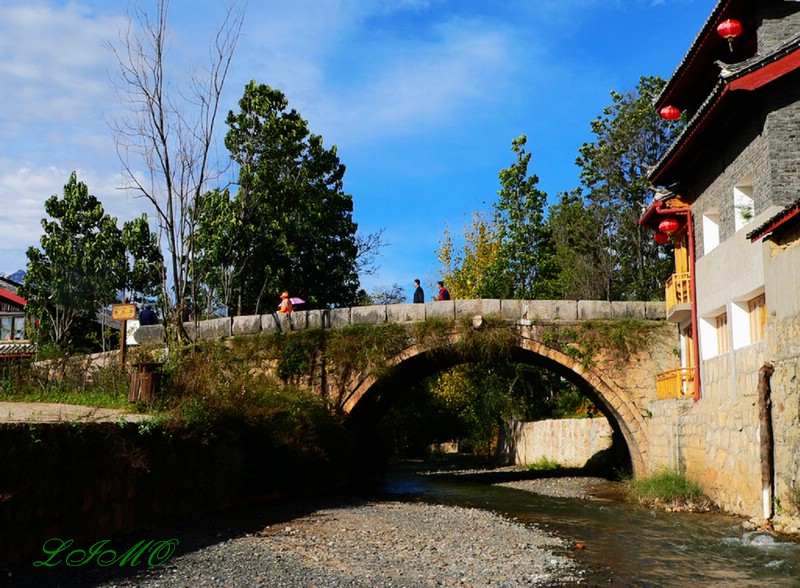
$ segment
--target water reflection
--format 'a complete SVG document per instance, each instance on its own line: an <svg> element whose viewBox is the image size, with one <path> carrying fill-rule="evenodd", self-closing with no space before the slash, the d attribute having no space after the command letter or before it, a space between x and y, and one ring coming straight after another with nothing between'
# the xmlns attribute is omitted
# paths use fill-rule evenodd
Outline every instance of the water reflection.
<svg viewBox="0 0 800 588"><path fill-rule="evenodd" d="M787 539L764 532L744 531L739 518L717 514L666 513L619 501L558 498L467 480L418 475L408 471L396 471L388 476L383 491L395 498L421 500L429 502L484 508L548 529L586 547L574 550L574 557L593 570L585 586L646 587L785 587L800 586L800 545Z"/></svg>

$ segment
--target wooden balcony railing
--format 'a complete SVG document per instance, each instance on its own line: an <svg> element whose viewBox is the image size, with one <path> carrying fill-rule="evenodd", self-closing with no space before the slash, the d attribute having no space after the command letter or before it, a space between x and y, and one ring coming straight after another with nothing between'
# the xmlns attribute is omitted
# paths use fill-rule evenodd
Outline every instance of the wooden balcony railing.
<svg viewBox="0 0 800 588"><path fill-rule="evenodd" d="M686 305L691 304L690 283L690 274L687 272L674 274L667 280L665 291L666 309L668 315L676 305Z"/></svg>
<svg viewBox="0 0 800 588"><path fill-rule="evenodd" d="M678 368L657 374L657 399L659 400L692 396L694 392L694 368Z"/></svg>

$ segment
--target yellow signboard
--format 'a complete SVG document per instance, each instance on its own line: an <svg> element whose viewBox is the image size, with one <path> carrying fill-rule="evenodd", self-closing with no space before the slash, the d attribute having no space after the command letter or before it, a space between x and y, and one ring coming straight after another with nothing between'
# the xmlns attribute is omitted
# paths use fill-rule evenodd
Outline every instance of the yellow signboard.
<svg viewBox="0 0 800 588"><path fill-rule="evenodd" d="M136 304L112 304L112 319L122 321L135 319L136 315Z"/></svg>

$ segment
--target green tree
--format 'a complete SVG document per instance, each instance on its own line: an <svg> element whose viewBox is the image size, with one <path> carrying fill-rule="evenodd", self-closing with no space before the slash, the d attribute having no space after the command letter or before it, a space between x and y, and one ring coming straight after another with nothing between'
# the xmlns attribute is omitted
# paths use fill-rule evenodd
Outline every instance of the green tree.
<svg viewBox="0 0 800 588"><path fill-rule="evenodd" d="M162 256L158 243L157 235L150 230L147 214L123 223L121 237L127 251L125 280L122 289L128 293L131 300L149 300L158 296L158 286L161 282L165 270Z"/></svg>
<svg viewBox="0 0 800 588"><path fill-rule="evenodd" d="M237 314L257 312L264 306L271 308L279 293L285 289L304 298L313 306L347 305L355 302L358 286L357 261L361 244L356 237L357 225L352 221L353 197L343 192L344 165L339 160L336 147L325 149L322 137L309 132L306 121L293 109L288 111L288 101L280 90L252 81L246 86L239 113L230 112L227 118L229 129L225 142L239 171L238 190L232 195L225 191L210 192L202 202L196 239L201 258L204 279L234 307Z"/></svg>
<svg viewBox="0 0 800 588"><path fill-rule="evenodd" d="M495 206L501 238L501 259L510 280L510 290L504 297L523 299L551 298L555 268L549 227L545 221L547 194L537 189L538 177L527 172L532 154L525 151L526 136L522 135L512 141L512 149L517 159L515 163L500 172L499 176L502 189L498 192L499 198Z"/></svg>
<svg viewBox="0 0 800 588"><path fill-rule="evenodd" d="M599 229L599 239L590 245L604 250L593 270L603 282L603 297L609 300L616 299L650 300L661 298L665 279L670 272L671 260L653 241L651 233L637 224L651 193L647 172L663 155L683 123L663 122L652 105L665 83L660 77L642 77L635 91L625 93L611 92L612 104L604 109L602 116L591 122L591 129L596 141L582 145L577 163L581 170L581 181L587 192L585 196L586 206L591 219Z"/></svg>
<svg viewBox="0 0 800 588"><path fill-rule="evenodd" d="M500 229L496 215L489 219L484 213L478 212L472 214L472 225L465 226L463 236L464 242L460 250L456 250L453 240L448 229L446 229L437 254L441 267L440 273L453 298L499 298L510 288L508 275L501 262L501 246Z"/></svg>
<svg viewBox="0 0 800 588"><path fill-rule="evenodd" d="M502 424L511 419L531 421L553 418L580 418L597 414L594 404L573 385L552 372L540 367L495 358L490 362L460 364L415 384L393 404L380 424L386 438L390 439L396 454L408 456L422 454L431 443L459 440L461 450L487 455L495 451Z"/></svg>
<svg viewBox="0 0 800 588"><path fill-rule="evenodd" d="M501 188L489 214L473 213L471 225L464 228L464 245L457 251L450 233L446 230L437 253L441 268L440 272L454 297L467 298L549 298L554 296L556 267L550 229L545 219L547 194L537 189L538 177L527 173L531 155L524 150L527 138L523 135L512 141L512 149L516 156L516 162L499 173Z"/></svg>
<svg viewBox="0 0 800 588"><path fill-rule="evenodd" d="M548 223L550 227L554 248L554 258L557 262L557 288L561 298L569 300L597 300L604 299L606 295L606 281L602 273L598 269L609 265L608 259L614 252L597 245L602 242L602 227L584 203L579 190L562 193L558 202L549 208Z"/></svg>
<svg viewBox="0 0 800 588"><path fill-rule="evenodd" d="M403 286L397 283L389 285L379 285L373 288L368 295L365 291L359 301L359 304L370 305L384 305L406 303L406 298L404 292Z"/></svg>
<svg viewBox="0 0 800 588"><path fill-rule="evenodd" d="M129 112L111 123L128 188L136 192L150 203L167 253L167 271L162 272L162 298L167 318L177 327L168 331L177 335L183 334L181 320L187 308L198 307L198 281L195 275L194 233L197 227L198 201L208 189L208 184L220 176L213 157L216 146L216 128L221 98L242 25L244 15L234 1L227 6L209 48L208 60L203 67L185 75L185 68L180 69L181 77L170 76L169 32L168 21L169 0L156 0L153 15L147 13L139 6L134 6L117 45L110 47L119 65L117 88L120 98L129 108Z"/></svg>
<svg viewBox="0 0 800 588"><path fill-rule="evenodd" d="M40 239L41 249L30 247L27 251L28 262L22 292L28 299L28 312L38 319L47 339L59 347L67 347L70 341L70 329L78 317L90 315L117 299L117 292L126 282L126 251L121 232L117 226L117 219L106 214L101 203L89 193L87 186L78 180L74 171L63 189L63 198L54 195L45 202L45 211L51 218L41 220L44 233Z"/></svg>

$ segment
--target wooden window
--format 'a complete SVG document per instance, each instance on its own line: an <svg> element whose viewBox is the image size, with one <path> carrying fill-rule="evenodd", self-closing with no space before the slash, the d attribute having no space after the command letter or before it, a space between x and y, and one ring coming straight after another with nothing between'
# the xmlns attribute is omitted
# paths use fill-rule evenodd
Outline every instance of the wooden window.
<svg viewBox="0 0 800 588"><path fill-rule="evenodd" d="M1 317L0 318L0 340L4 341L19 340L25 339L25 323L24 316L12 316L6 315Z"/></svg>
<svg viewBox="0 0 800 588"><path fill-rule="evenodd" d="M748 301L748 306L750 325L751 342L755 343L764 339L764 328L766 321L766 310L765 295L763 294Z"/></svg>
<svg viewBox="0 0 800 588"><path fill-rule="evenodd" d="M729 352L729 343L728 320L727 313L722 313L716 317L715 321L716 323L717 345L717 351L720 355Z"/></svg>

